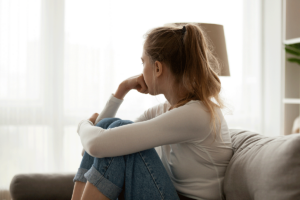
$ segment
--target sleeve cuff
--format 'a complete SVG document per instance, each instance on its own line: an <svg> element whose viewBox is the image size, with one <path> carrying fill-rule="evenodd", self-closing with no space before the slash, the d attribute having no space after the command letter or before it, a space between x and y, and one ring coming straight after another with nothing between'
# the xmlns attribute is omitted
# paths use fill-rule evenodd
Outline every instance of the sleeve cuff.
<svg viewBox="0 0 300 200"><path fill-rule="evenodd" d="M80 126L83 124L81 123L87 122L93 126L95 125L89 120L87 119L84 120L80 121L78 125L77 130L78 135L81 135L79 134L80 128Z"/></svg>
<svg viewBox="0 0 300 200"><path fill-rule="evenodd" d="M113 93L111 93L110 100L115 102L119 104L120 104L125 100L123 99L119 99L115 97L114 97Z"/></svg>

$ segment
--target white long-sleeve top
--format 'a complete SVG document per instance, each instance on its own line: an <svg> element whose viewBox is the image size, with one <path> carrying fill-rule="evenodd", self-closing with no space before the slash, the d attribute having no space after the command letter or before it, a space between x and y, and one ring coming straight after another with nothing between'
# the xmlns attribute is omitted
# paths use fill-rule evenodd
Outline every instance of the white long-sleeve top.
<svg viewBox="0 0 300 200"><path fill-rule="evenodd" d="M166 101L148 109L132 123L108 129L104 129L96 126L89 120L82 120L78 125L77 133L79 134L83 147L91 156L100 158L107 157L112 157L130 154L152 148L156 149L161 148L161 153L160 157L164 166L178 193L189 198L210 200L223 198L223 181L226 168L233 154L230 135L227 124L220 109L215 109L221 120L221 128L220 130L223 143L218 136L213 144L212 142L214 137L210 125L210 114L204 110L207 109L202 102L198 100L192 100L182 106L168 111L171 105ZM117 111L119 107L124 100L116 98L112 93L104 108L94 123L96 124L102 119L115 117Z"/></svg>

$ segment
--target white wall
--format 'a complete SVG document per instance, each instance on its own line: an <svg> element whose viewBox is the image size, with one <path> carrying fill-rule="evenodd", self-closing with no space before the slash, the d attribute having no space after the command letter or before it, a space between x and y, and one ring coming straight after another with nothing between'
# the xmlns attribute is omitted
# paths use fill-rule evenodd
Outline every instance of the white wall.
<svg viewBox="0 0 300 200"><path fill-rule="evenodd" d="M282 5L281 0L263 0L262 3L262 39L262 54L263 52L262 59L263 73L262 71L263 89L262 91L263 95L263 104L264 114L263 119L264 123L263 129L263 133L267 135L274 135L274 136L282 134L281 131L281 77L281 32L282 28L281 17L281 7Z"/></svg>

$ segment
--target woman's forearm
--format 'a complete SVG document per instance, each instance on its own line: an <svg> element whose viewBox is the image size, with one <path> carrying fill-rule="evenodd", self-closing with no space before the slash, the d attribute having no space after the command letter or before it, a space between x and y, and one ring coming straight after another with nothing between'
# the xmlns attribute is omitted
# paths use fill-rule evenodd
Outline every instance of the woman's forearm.
<svg viewBox="0 0 300 200"><path fill-rule="evenodd" d="M130 90L131 89L128 89L124 83L121 83L118 88L116 92L112 95L115 95L113 96L119 99L123 100L123 99L125 96Z"/></svg>

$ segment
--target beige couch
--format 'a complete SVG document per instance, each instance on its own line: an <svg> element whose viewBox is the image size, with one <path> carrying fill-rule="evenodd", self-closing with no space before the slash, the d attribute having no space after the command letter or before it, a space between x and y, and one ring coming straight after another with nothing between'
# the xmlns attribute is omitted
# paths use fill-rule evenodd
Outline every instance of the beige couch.
<svg viewBox="0 0 300 200"><path fill-rule="evenodd" d="M224 193L227 200L295 200L300 199L300 134L294 134L287 136L268 137L263 135L245 130L237 129L229 129L230 131L233 144L234 154L227 168L224 180ZM72 195L73 187L73 179L76 174L18 174L13 177L10 186L11 197L15 200L33 200L38 199L45 200L49 199L54 200L66 199L70 200Z"/></svg>

